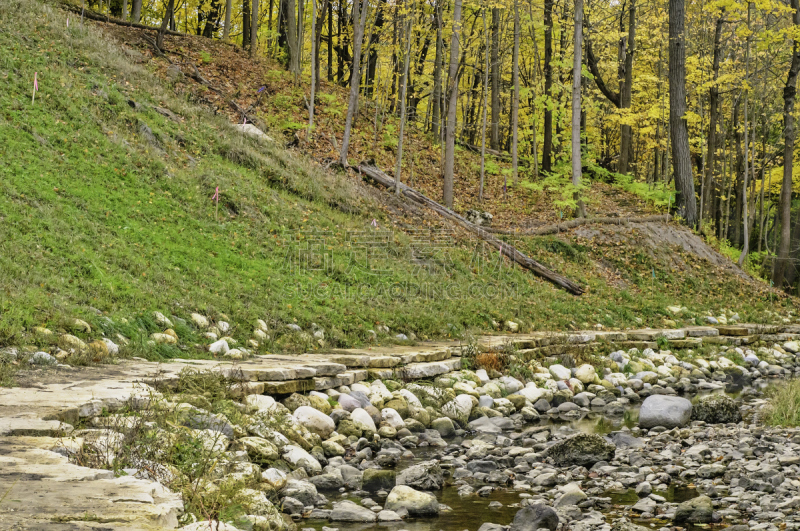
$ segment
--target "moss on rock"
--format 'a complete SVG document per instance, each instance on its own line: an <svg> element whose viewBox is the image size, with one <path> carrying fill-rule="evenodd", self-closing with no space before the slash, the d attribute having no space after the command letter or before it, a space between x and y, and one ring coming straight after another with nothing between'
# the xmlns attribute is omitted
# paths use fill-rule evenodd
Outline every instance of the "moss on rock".
<svg viewBox="0 0 800 531"><path fill-rule="evenodd" d="M725 423L737 423L742 420L742 416L738 406L732 398L723 394L713 394L701 398L693 406L691 419L701 421L712 424Z"/></svg>

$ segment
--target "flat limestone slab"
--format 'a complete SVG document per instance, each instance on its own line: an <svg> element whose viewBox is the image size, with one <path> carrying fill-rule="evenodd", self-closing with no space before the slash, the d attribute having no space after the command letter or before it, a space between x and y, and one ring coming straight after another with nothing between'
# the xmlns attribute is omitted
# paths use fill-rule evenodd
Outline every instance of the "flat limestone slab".
<svg viewBox="0 0 800 531"><path fill-rule="evenodd" d="M720 336L719 331L717 328L709 326L698 326L694 327L689 327L685 329L687 337L703 337Z"/></svg>
<svg viewBox="0 0 800 531"><path fill-rule="evenodd" d="M718 325L716 327L721 335L726 336L744 336L749 335L750 332L746 326L734 325Z"/></svg>
<svg viewBox="0 0 800 531"><path fill-rule="evenodd" d="M669 340L678 339L683 339L686 337L686 333L684 329L642 329L640 330L635 330L627 331L626 333L629 339L639 341L654 341L659 337L663 337Z"/></svg>
<svg viewBox="0 0 800 531"><path fill-rule="evenodd" d="M73 430L72 426L57 420L44 420L36 418L32 415L0 418L0 436L23 436L46 437L59 437L67 435Z"/></svg>
<svg viewBox="0 0 800 531"><path fill-rule="evenodd" d="M56 452L61 445L60 440L47 437L0 437L0 493L6 494L0 508L0 526L4 529L35 530L66 530L91 529L152 531L177 528L179 516L183 509L181 498L158 483L127 476L116 478L111 471L86 468L69 463L67 457Z"/></svg>
<svg viewBox="0 0 800 531"><path fill-rule="evenodd" d="M434 377L443 374L461 369L461 358L454 358L448 360L436 362L422 363L413 363L396 370L395 373L402 378L411 379L420 379Z"/></svg>

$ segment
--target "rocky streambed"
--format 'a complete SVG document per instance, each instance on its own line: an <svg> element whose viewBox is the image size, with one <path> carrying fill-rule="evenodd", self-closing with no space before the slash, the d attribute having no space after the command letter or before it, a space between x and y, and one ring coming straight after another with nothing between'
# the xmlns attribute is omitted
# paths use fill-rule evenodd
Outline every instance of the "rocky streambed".
<svg viewBox="0 0 800 531"><path fill-rule="evenodd" d="M203 439L214 454L215 479L201 486L212 491L230 479L246 479L247 485L232 496L243 512L224 526L230 529L353 529L527 531L536 529L615 530L694 528L781 529L800 527L800 429L765 427L761 421L766 403L760 390L770 381L791 378L800 367L796 345L791 342L754 350L724 349L699 357L649 349L611 352L604 370L587 364L570 368L558 363L530 363L526 380L483 370L451 372L428 382L375 381L285 397L248 395L230 416L205 410L197 403L180 405L179 423ZM81 430L75 434L108 451L110 433L118 431L99 415L94 423L102 428ZM126 474L152 476L152 460L143 460L141 467L129 466ZM208 523L198 522L186 528L201 529Z"/></svg>

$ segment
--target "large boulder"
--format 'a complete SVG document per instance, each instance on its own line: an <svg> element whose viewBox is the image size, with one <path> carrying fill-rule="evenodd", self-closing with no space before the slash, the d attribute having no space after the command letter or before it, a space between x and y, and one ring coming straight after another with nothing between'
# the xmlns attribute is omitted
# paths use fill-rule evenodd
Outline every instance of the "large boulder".
<svg viewBox="0 0 800 531"><path fill-rule="evenodd" d="M611 461L615 456L616 446L595 434L579 433L556 443L545 450L544 455L552 459L557 466L581 466L590 467L599 461Z"/></svg>
<svg viewBox="0 0 800 531"><path fill-rule="evenodd" d="M444 484L444 478L442 470L437 461L428 461L409 467L402 471L397 477L397 485L404 485L417 488L424 490L438 490L442 488Z"/></svg>
<svg viewBox="0 0 800 531"><path fill-rule="evenodd" d="M662 395L653 395L646 398L641 407L639 415L639 427L648 429L660 426L670 429L687 425L690 421L692 416L692 405L690 401L684 398L674 396Z"/></svg>
<svg viewBox="0 0 800 531"><path fill-rule="evenodd" d="M377 515L372 511L349 500L345 500L334 504L333 509L330 515L330 520L336 522L366 522L368 523L377 521Z"/></svg>
<svg viewBox="0 0 800 531"><path fill-rule="evenodd" d="M325 440L337 429L334 422L329 416L314 408L309 406L300 406L294 411L293 416L296 421L313 433L315 433Z"/></svg>
<svg viewBox="0 0 800 531"><path fill-rule="evenodd" d="M434 495L427 493L418 491L410 487L403 485L399 485L393 488L386 500L384 509L396 512L403 510L407 511L409 516L436 516L439 512L439 503Z"/></svg>
<svg viewBox="0 0 800 531"><path fill-rule="evenodd" d="M692 409L691 420L703 421L712 424L718 424L737 423L742 420L742 416L738 406L732 398L723 394L712 394L701 398L694 405Z"/></svg>
<svg viewBox="0 0 800 531"><path fill-rule="evenodd" d="M559 523L559 518L555 510L543 504L536 504L524 508L517 512L510 527L510 531L532 531L543 530L556 531Z"/></svg>
<svg viewBox="0 0 800 531"><path fill-rule="evenodd" d="M713 515L713 501L707 496L700 496L679 504L677 508L674 519L674 522L679 525L687 523L694 524L711 523Z"/></svg>

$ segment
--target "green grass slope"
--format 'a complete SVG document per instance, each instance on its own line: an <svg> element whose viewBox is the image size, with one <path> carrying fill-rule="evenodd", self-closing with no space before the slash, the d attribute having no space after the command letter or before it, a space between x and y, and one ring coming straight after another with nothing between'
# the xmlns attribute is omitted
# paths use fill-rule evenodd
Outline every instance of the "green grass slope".
<svg viewBox="0 0 800 531"><path fill-rule="evenodd" d="M242 136L222 119L181 98L88 23L83 28L73 14L67 28L67 14L35 0L3 0L0 9L0 346L23 344L34 325L58 330L64 317L82 317L107 334L123 333L148 356L201 355L199 333L189 325L177 327L182 347L146 347L145 338L159 329L150 316L154 310L186 319L192 311L231 321L232 335L243 341L251 337L254 319L265 319L273 331L263 348L273 350L321 348L319 343L284 326L294 322L309 331L313 322L325 329L326 346L354 346L370 340L367 331L386 324L393 333L416 334L418 338L455 336L492 328L492 321L518 320L523 330L603 325L659 324L668 304L688 305L698 315L706 307L735 307L746 317L761 317L772 301L765 293L710 270L690 269L691 289L686 289L681 272L647 257L625 262L631 277L627 288L619 289L592 265L602 251L553 238L517 240L523 250L590 287L587 295L575 298L504 262L461 234L449 239L444 247L431 242L431 234L392 233L390 245L380 244L392 222L351 177L333 174L271 143ZM655 290L649 280L650 271L665 281ZM34 73L38 73L39 92L31 102ZM219 210L211 198L217 186L220 190Z"/></svg>

